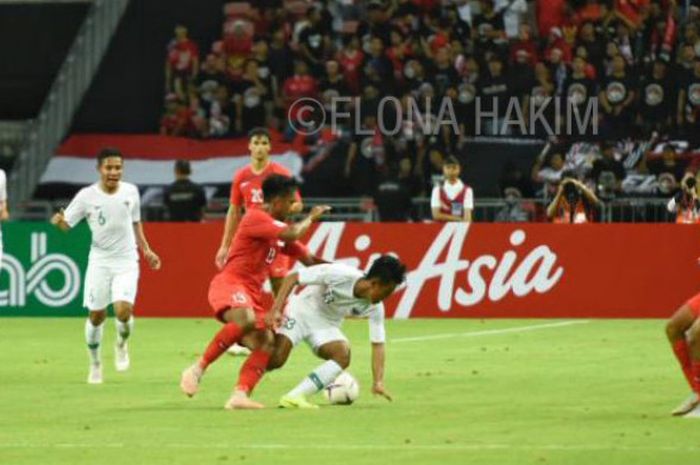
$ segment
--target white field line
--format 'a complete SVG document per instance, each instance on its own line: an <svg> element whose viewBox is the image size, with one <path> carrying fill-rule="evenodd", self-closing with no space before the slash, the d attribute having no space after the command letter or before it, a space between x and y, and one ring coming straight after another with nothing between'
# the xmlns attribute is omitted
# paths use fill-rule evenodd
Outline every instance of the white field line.
<svg viewBox="0 0 700 465"><path fill-rule="evenodd" d="M25 443L0 443L0 449L93 449L97 448L118 449L189 449L196 450L203 449L210 450L215 449L223 451L228 450L279 450L378 451L483 451L487 450L524 451L595 451L612 452L616 451L627 452L700 452L700 446L635 446L592 444L553 444L531 445L495 443L471 444L358 444L250 444L239 443L231 444L184 443L102 443L98 445L87 443Z"/></svg>
<svg viewBox="0 0 700 465"><path fill-rule="evenodd" d="M447 333L413 337L399 338L391 339L391 343L404 342L418 342L451 338L462 337L471 337L495 335L514 333L535 331L545 329L556 328L589 323L589 320L572 320L560 322L517 327L469 332L455 333Z"/></svg>

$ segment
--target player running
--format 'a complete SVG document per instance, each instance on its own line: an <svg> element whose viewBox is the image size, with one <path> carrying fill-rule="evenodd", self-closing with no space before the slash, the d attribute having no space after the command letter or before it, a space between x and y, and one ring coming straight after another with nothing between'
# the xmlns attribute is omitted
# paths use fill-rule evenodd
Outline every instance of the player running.
<svg viewBox="0 0 700 465"><path fill-rule="evenodd" d="M683 415L694 417L700 417L700 300L700 294L697 294L680 307L667 323L666 328L666 334L672 346L673 351L681 366L683 372L692 392L684 402L671 412L675 416Z"/></svg>
<svg viewBox="0 0 700 465"><path fill-rule="evenodd" d="M241 221L243 210L248 211L254 208L260 208L263 204L262 182L272 174L277 174L292 177L291 172L283 166L270 160L271 140L269 132L264 128L254 128L248 134L249 138L250 164L236 172L233 178L230 193L230 204L226 217L224 230L220 247L215 260L217 267L221 270L225 265L231 242ZM279 254L270 268L270 283L273 293L277 293L281 281L290 269L290 257L284 254ZM228 352L234 355L246 355L251 352L246 348L234 343ZM301 212L304 207L298 194L290 212L292 214Z"/></svg>
<svg viewBox="0 0 700 465"><path fill-rule="evenodd" d="M123 167L123 157L119 149L105 148L97 156L97 167L100 177L98 182L80 190L65 210L55 214L50 222L66 232L85 219L92 233L92 239L84 285L84 305L89 311L89 317L85 324L85 334L90 360L88 384L100 384L103 380L100 348L103 335L103 324L107 314L107 306L112 302L116 318L117 338L115 350L115 362L117 371L126 371L130 364L127 341L134 329L133 307L137 293L139 270L137 244L151 268L157 270L161 265L160 258L149 246L141 224L139 191L135 185L122 181Z"/></svg>
<svg viewBox="0 0 700 465"><path fill-rule="evenodd" d="M242 341L253 350L242 366L237 385L225 408L230 409L252 409L263 408L262 404L253 401L248 397L266 371L274 346L274 334L266 327L265 316L266 312L261 303L263 285L278 254L283 253L297 258L306 265L323 263L315 257L297 240L308 231L313 222L330 208L326 206L315 206L304 220L290 225L283 222L289 215L296 200L297 184L292 178L279 175L270 175L262 184L264 203L263 207L252 209L244 215L238 227L223 270L213 278L209 290L209 301L217 317L224 325L211 341L199 361L183 372L180 387L186 395L192 396L197 392L200 381L208 366L216 360L233 344Z"/></svg>
<svg viewBox="0 0 700 465"><path fill-rule="evenodd" d="M284 365L293 347L304 340L318 356L327 361L314 369L303 381L281 398L279 407L290 408L319 408L307 400L307 396L320 391L334 380L350 363L350 344L340 329L344 316L360 317L369 316L370 338L372 345L372 363L373 383L372 392L391 400L391 396L384 387L385 339L383 300L390 296L405 279L405 266L397 259L386 254L377 259L365 275L357 269L341 264L326 264L314 266L293 272L284 279L274 304L267 317L269 322L281 322L282 326L276 337L274 355L268 367L269 371ZM285 301L296 285L306 286L300 294L292 297L287 305L285 318L281 317Z"/></svg>

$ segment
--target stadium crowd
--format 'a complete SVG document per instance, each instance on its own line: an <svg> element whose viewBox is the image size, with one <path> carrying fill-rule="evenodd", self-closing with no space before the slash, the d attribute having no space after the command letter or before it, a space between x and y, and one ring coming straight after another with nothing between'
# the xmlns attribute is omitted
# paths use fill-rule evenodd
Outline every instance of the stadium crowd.
<svg viewBox="0 0 700 465"><path fill-rule="evenodd" d="M480 109L504 115L509 99L516 98L527 120L530 108L546 104L548 97L561 97L582 106L592 97L599 98L598 131L552 137L544 132L484 126L485 135L550 139L530 174L505 167L501 191L516 189L521 196L552 196L563 172L572 170L604 197L672 194L687 170L697 164L692 155L700 130L700 2L668 0L476 0L268 1L228 4L221 40L205 45L188 36L186 25L178 25L167 52L165 109L160 133L205 139L243 136L252 127L263 125L280 130L288 140L297 141L305 160L305 178L313 178L316 167L331 157L343 192L373 196L385 181L397 182L413 196L429 194L448 156L456 155L469 170L468 156L463 150L466 139L476 134L475 107L480 97L488 97ZM393 119L378 102L384 96L394 96L405 106L411 98L435 117L439 107L424 104L450 97L459 122L459 131L446 126L436 134L422 134L411 119L400 119L401 130L391 136L378 130L377 115ZM330 110L332 97L361 97L339 109L353 114L339 129L323 128L312 136L292 132L288 118L291 103L306 96L317 99ZM555 129L560 122L549 108L542 113ZM497 108L487 108L492 97Z"/></svg>

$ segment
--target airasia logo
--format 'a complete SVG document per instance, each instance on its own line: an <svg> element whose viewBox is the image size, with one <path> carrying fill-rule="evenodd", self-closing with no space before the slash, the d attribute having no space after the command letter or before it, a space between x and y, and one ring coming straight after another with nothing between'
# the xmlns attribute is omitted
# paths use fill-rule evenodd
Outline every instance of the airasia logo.
<svg viewBox="0 0 700 465"><path fill-rule="evenodd" d="M498 302L510 294L520 299L532 293L544 294L554 288L564 275L564 268L557 263L557 254L545 245L538 245L523 256L519 248L527 241L524 230L514 229L509 238L509 249L500 256L486 254L473 257L462 257L462 251L467 239L470 225L465 223L447 223L442 227L416 268L409 273L393 318L408 318L427 283L433 279L440 279L436 306L445 313L456 305L463 307L475 306L487 299L493 302ZM310 251L326 260L344 263L354 267L367 269L375 259L383 253L389 253L401 257L396 251L387 250L371 254L363 268L358 257L338 257L337 253L345 227L345 223L321 223L307 244ZM363 234L356 237L353 244L355 252L366 252L373 242L370 236ZM457 274L466 272L466 281L457 281Z"/></svg>

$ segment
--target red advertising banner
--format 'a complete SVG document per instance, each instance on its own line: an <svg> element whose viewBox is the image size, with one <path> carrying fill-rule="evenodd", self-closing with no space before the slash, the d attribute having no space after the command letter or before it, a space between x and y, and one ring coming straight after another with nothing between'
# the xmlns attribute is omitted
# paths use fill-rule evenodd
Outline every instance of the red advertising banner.
<svg viewBox="0 0 700 465"><path fill-rule="evenodd" d="M636 318L667 317L685 300L700 290L700 270L697 259L700 254L700 228L692 225L659 224L563 225L537 224L450 224L321 223L305 239L311 251L328 261L339 261L365 269L378 254L391 253L401 258L410 270L406 284L387 303L388 314L396 318L422 317L585 318ZM211 316L206 296L209 282L215 274L214 257L220 238L222 224L154 224L145 226L150 241L163 260L163 269L157 272L143 269L137 308L141 316Z"/></svg>

